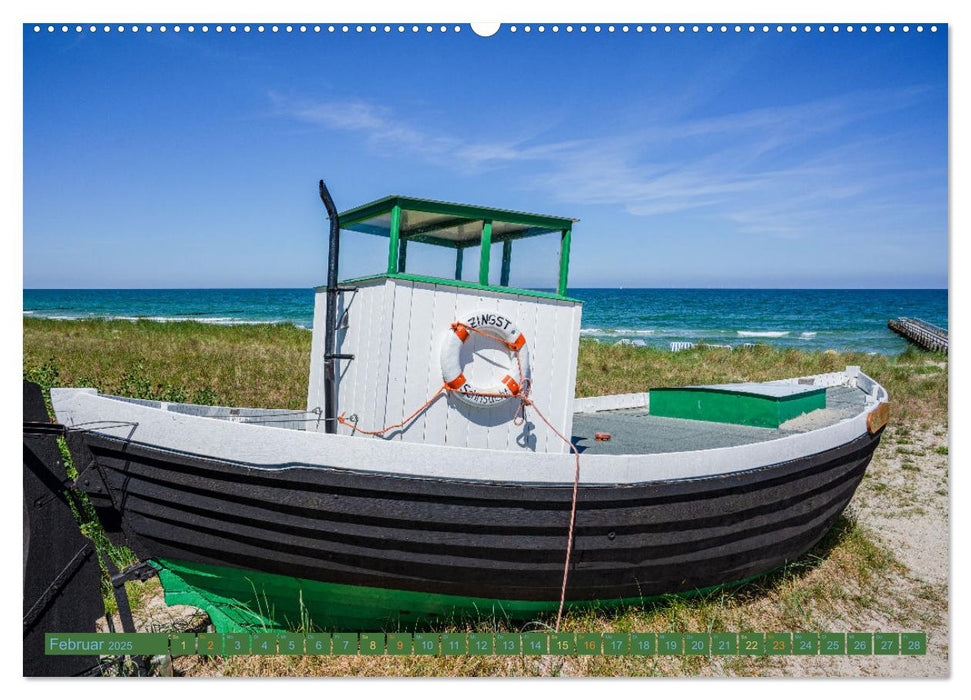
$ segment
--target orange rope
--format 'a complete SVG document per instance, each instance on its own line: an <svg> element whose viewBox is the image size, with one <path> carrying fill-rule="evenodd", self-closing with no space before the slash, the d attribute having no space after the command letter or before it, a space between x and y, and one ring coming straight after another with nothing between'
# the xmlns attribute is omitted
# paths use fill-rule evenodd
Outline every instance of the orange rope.
<svg viewBox="0 0 971 700"><path fill-rule="evenodd" d="M538 408L532 400L525 398L522 404L531 406L549 428L555 434L569 446L575 455L576 465L573 486L569 532L561 590L561 595L555 628L558 633L565 604L565 595L573 544L580 471L580 455L575 445L558 431Z"/></svg>
<svg viewBox="0 0 971 700"><path fill-rule="evenodd" d="M460 327L497 341L507 347L518 355L518 349L511 343L500 337L480 330L476 328L460 322L457 322L450 325L453 330Z"/></svg>
<svg viewBox="0 0 971 700"><path fill-rule="evenodd" d="M566 443L574 453L576 462L571 503L571 510L567 550L565 559L560 600L555 628L558 633L565 604L565 597L575 530L576 511L580 470L580 455L575 445L555 428L529 397L530 383L524 376L519 349L512 344L499 337L460 322L451 325L453 329L461 327L497 341L509 348L515 354L519 371L521 391L519 393L520 405L514 420L514 425L521 425L526 421L525 410L526 406L531 406L553 433ZM486 396L506 396L506 394L491 394L450 390L459 393L474 394Z"/></svg>
<svg viewBox="0 0 971 700"><path fill-rule="evenodd" d="M391 430L402 427L410 422L435 401L443 392L448 390L447 386L443 385L418 409L412 414L399 423L385 427L379 430L369 431L358 428L356 425L345 420L343 411L337 418L338 423L346 426L357 432L368 435L381 435Z"/></svg>
<svg viewBox="0 0 971 700"><path fill-rule="evenodd" d="M519 348L499 337L479 330L458 321L451 326L453 330L461 327L497 341L505 346L515 354L520 376L520 390L515 394L472 392L453 389L445 383L417 410L399 423L374 431L363 430L344 419L344 413L337 417L337 422L365 435L381 435L389 431L405 426L426 409L441 395L448 392L489 397L506 397L519 396L520 405L514 418L514 425L521 425L526 421L525 409L529 405L550 429L556 435L567 444L575 455L576 465L573 484L569 533L561 589L561 594L555 628L558 633L565 604L566 589L574 539L580 468L580 454L575 445L555 428L529 397L532 382L524 377Z"/></svg>

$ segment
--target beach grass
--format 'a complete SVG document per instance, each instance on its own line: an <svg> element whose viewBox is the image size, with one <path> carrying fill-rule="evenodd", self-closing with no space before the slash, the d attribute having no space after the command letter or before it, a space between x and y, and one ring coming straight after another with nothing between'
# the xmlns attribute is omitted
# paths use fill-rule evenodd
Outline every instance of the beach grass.
<svg viewBox="0 0 971 700"><path fill-rule="evenodd" d="M177 402L303 410L306 406L311 337L307 330L290 325L256 325L220 326L186 322L84 320L70 321L24 318L24 371L32 371L47 385L94 387L104 393ZM675 353L660 349L607 344L585 339L580 342L576 393L579 397L643 391L653 387L765 380L843 370L848 365L857 365L885 387L892 397L895 420L946 420L948 375L946 356L910 349L896 356L859 353L811 352L761 345L729 351L705 346Z"/></svg>
<svg viewBox="0 0 971 700"><path fill-rule="evenodd" d="M63 321L43 319L24 319L24 368L39 370L48 364L47 375L56 370L58 385L93 387L104 393L150 399L218 405L273 407L301 409L306 407L311 335L307 330L290 325L267 324L232 326L207 325L194 322L115 321L103 320Z"/></svg>
<svg viewBox="0 0 971 700"><path fill-rule="evenodd" d="M305 409L311 335L306 330L284 325L212 326L192 322L23 320L23 374L47 389L53 386L86 386L107 393L162 400L273 408ZM858 497L826 537L801 560L757 580L694 597L673 596L647 605L620 610L595 610L567 614L563 631L820 631L845 628L870 629L877 623L893 629L920 629L946 615L946 587L919 584L887 544L857 512ZM946 356L911 349L897 356L797 351L761 345L733 351L702 347L676 353L648 348L605 344L584 340L579 349L577 396L644 391L652 387L774 379L841 370L855 364L887 388L892 400L892 424L876 455L871 472L893 459L917 466L923 459L947 460L948 365ZM179 657L176 672L189 675L598 675L759 675L778 672L784 662L768 657L515 657L250 657ZM868 474L860 491L865 499L899 498L913 505L909 486L886 485L886 476ZM441 631L512 631L500 621L484 621L477 625ZM934 443L927 448L913 445L927 434ZM133 600L141 600L137 584L130 584ZM531 631L553 622L539 620Z"/></svg>

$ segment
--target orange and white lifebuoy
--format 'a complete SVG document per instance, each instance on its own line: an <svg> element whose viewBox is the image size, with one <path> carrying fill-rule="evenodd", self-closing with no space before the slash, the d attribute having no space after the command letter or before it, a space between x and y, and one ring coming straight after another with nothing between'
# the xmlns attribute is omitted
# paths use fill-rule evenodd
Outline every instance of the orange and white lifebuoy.
<svg viewBox="0 0 971 700"><path fill-rule="evenodd" d="M458 399L472 406L485 407L497 405L520 395L524 388L522 384L529 379L529 355L525 337L511 318L494 312L477 312L466 316L459 322L452 325L443 342L441 354L442 373L446 388ZM494 384L483 386L473 385L466 379L461 362L461 351L464 343L474 333L494 338L505 345L510 354L508 369L499 373Z"/></svg>

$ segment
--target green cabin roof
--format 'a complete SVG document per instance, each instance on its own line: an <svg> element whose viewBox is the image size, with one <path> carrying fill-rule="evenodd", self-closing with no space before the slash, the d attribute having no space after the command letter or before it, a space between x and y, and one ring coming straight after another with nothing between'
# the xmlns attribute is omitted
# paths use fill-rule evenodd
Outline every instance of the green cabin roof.
<svg viewBox="0 0 971 700"><path fill-rule="evenodd" d="M493 243L562 231L571 229L577 219L529 213L496 208L395 195L391 195L340 213L341 228L386 237L391 237L393 209L400 207L400 236L404 239L456 248L472 247L480 244L483 222L491 221Z"/></svg>
<svg viewBox="0 0 971 700"><path fill-rule="evenodd" d="M390 240L385 275L396 277L406 276L408 243L428 244L454 249L456 254L454 285L497 290L515 290L508 285L514 240L547 234L558 234L560 238L559 272L553 296L566 300L572 226L577 219L441 201L392 195L339 213L340 229L385 237ZM478 282L462 282L463 251L473 247L480 247ZM492 245L502 243L502 260L498 286L489 284L490 253Z"/></svg>

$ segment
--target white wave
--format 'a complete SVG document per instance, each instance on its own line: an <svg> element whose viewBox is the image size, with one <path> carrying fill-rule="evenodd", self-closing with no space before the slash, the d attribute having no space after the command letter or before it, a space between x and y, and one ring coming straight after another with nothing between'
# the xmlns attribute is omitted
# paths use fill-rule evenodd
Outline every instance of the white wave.
<svg viewBox="0 0 971 700"><path fill-rule="evenodd" d="M754 337L777 338L788 336L790 332L788 331L737 331L738 336L743 337Z"/></svg>
<svg viewBox="0 0 971 700"><path fill-rule="evenodd" d="M233 317L166 316L162 315L148 316L138 316L115 314L64 315L46 314L37 315L37 312L30 312L38 318L69 321L101 319L111 321L149 321L162 323L183 322L191 322L214 325L259 325L263 324L282 325L290 324L297 327L306 328L296 321L281 319L256 320Z"/></svg>
<svg viewBox="0 0 971 700"><path fill-rule="evenodd" d="M48 313L43 311L31 310L33 311L24 311L24 316L29 315L39 319L64 320L77 320L85 317L75 315L73 316L69 315Z"/></svg>
<svg viewBox="0 0 971 700"><path fill-rule="evenodd" d="M120 315L105 315L103 316L93 316L89 318L101 318L107 320L115 320L135 322L140 321L149 321L165 323L170 322L175 322L199 320L195 318L175 316L142 316Z"/></svg>
<svg viewBox="0 0 971 700"><path fill-rule="evenodd" d="M202 317L194 316L190 317L172 316L153 316L149 317L139 317L132 320L146 320L160 322L194 322L203 324L232 326L239 325L259 325L268 324L277 325L290 323L292 322L280 319L255 320L230 317Z"/></svg>
<svg viewBox="0 0 971 700"><path fill-rule="evenodd" d="M579 331L581 335L650 335L656 332L651 329L639 329L623 328L611 329L589 328L583 328Z"/></svg>
<svg viewBox="0 0 971 700"><path fill-rule="evenodd" d="M296 325L294 322L280 319L266 320L253 320L231 319L204 319L194 318L185 320L218 325L262 325L264 324L279 325L291 324Z"/></svg>
<svg viewBox="0 0 971 700"><path fill-rule="evenodd" d="M813 338L816 337L817 333L815 332L804 332L800 334L800 338L807 339Z"/></svg>

